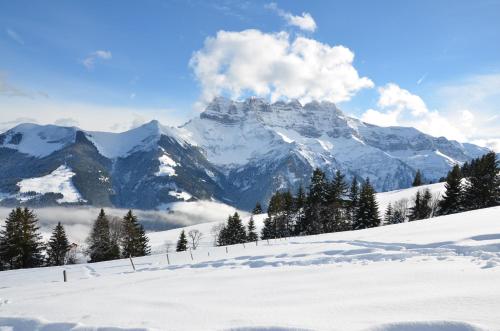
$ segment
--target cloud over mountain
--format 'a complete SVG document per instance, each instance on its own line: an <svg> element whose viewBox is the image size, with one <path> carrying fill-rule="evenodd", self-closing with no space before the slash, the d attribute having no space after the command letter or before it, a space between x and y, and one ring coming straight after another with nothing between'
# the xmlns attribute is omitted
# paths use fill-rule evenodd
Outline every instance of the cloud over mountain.
<svg viewBox="0 0 500 331"><path fill-rule="evenodd" d="M205 41L203 48L194 53L189 63L202 89L202 101L208 101L219 94L225 94L235 98L241 98L250 94L271 99L273 101L283 98L288 99L299 99L302 103L314 100L324 100L334 102L348 101L358 90L374 87L373 81L366 77L360 77L353 64L354 54L349 48L340 45L332 46L304 36L292 37L287 32L265 33L258 30L250 29L238 32L220 31L213 37L208 37Z"/></svg>

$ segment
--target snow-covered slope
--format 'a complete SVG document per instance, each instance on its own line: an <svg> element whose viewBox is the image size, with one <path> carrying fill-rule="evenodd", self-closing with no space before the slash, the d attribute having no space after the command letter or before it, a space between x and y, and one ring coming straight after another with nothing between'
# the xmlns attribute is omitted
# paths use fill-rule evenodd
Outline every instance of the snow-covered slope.
<svg viewBox="0 0 500 331"><path fill-rule="evenodd" d="M39 206L63 203L86 203L98 206L111 206L127 208L152 209L166 209L171 202L186 200L188 196L194 199L209 199L223 200L231 186L227 184L220 171L207 161L201 150L196 146L185 141L180 135L177 129L163 126L155 120L136 128L122 133L92 132L72 128L32 125L21 125L0 136L0 202L4 205L13 206L21 203ZM53 194L69 195L67 191L58 190L56 186L34 189L42 195L31 195L24 199L19 199L20 195L30 189L30 183L45 181L65 163L69 166L73 174L71 180L81 196L77 198L55 198Z"/></svg>
<svg viewBox="0 0 500 331"><path fill-rule="evenodd" d="M19 193L23 194L28 194L32 193L36 194L59 193L63 197L57 200L58 203L70 203L85 202L81 195L75 187L71 179L76 175L69 167L62 165L48 175L41 177L21 180L17 185L19 186Z"/></svg>
<svg viewBox="0 0 500 331"><path fill-rule="evenodd" d="M500 207L496 207L431 219L364 230L270 241L217 248L202 247L192 252L171 253L134 259L135 273L128 260L79 265L0 272L0 326L10 326L17 330L82 330L86 327L98 328L111 327L139 330L367 330L371 331L418 330L440 330L455 331L500 330L500 285L500 240L498 219ZM67 270L68 282L62 283L62 270Z"/></svg>
<svg viewBox="0 0 500 331"><path fill-rule="evenodd" d="M223 98L215 98L200 115L179 128L165 127L155 120L123 133L91 132L74 128L28 124L20 125L0 135L0 197L15 194L20 180L45 176L70 159L77 189L90 204L147 209L154 209L176 200L170 192L184 193L183 197L191 196L195 199L216 199L250 211L258 200L265 206L271 195L278 190L297 190L300 185L307 186L313 169L320 166L330 178L336 170L341 170L349 179L356 177L361 180L368 177L379 192L409 187L417 169L421 170L426 181L435 181L446 174L453 164L459 164L486 153L486 149L424 134L413 128L393 127L385 128L367 124L357 119L347 116L331 102L313 102L303 105L297 101L269 103L261 99L250 98L242 102L233 101ZM91 177L100 178L101 182L91 181Z"/></svg>
<svg viewBox="0 0 500 331"><path fill-rule="evenodd" d="M163 126L157 121L152 121L139 127L121 133L99 132L86 132L87 136L94 144L102 155L108 158L113 159L120 157L125 157L135 152L142 151L146 151L157 148L161 136L164 135L176 138L182 145L184 142L178 135L175 128L170 128Z"/></svg>
<svg viewBox="0 0 500 331"><path fill-rule="evenodd" d="M38 157L42 157L47 156L60 149L74 142L77 128L69 127L62 127L54 125L44 125L44 126L33 124L21 124L0 135L0 147L17 150L18 152Z"/></svg>
<svg viewBox="0 0 500 331"><path fill-rule="evenodd" d="M331 102L312 102L302 106L298 101L269 103L261 99L251 98L239 103L223 98L216 98L199 117L182 126L186 138L205 149L209 161L220 167L237 187L242 197L248 199L239 203L245 207L257 200L259 194L267 200L271 192L285 188L297 189L299 185L307 185L312 168L321 167L331 176L337 168L345 173L348 177L369 178L378 191L386 191L410 186L416 170L420 169L427 180L435 181L446 174L452 165L462 163L485 153L485 149L475 146L447 140L443 137L437 138L424 134L413 128L393 127L384 128L368 124L347 116ZM259 186L259 192L254 192L249 188Z"/></svg>

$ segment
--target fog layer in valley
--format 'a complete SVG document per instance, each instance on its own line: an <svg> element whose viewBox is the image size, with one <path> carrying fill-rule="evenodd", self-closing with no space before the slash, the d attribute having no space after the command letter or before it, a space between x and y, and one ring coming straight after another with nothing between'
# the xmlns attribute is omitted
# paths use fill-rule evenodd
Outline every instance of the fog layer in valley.
<svg viewBox="0 0 500 331"><path fill-rule="evenodd" d="M157 231L164 230L207 222L221 221L225 221L229 214L235 213L235 208L221 203L209 201L197 201L195 202L181 202L173 203L169 206L171 210L159 211L154 211L134 210L140 221L144 226L147 231ZM44 239L48 239L53 228L59 221L64 225L70 241L77 243L83 243L87 237L92 225L101 208L83 206L81 207L54 207L38 208L34 210L39 220L40 228ZM128 210L115 208L104 208L106 213L111 217L123 217ZM3 225L5 219L13 208L0 207L0 225ZM238 211L244 215L247 213Z"/></svg>

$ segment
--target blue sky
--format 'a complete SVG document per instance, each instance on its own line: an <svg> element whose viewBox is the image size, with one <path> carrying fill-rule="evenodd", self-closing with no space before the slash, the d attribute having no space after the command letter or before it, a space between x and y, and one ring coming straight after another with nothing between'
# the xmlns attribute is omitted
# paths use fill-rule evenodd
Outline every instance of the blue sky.
<svg viewBox="0 0 500 331"><path fill-rule="evenodd" d="M43 123L71 124L98 130L123 130L155 117L165 124L179 124L197 114L200 108L213 94L226 94L236 98L254 94L268 98L328 99L353 116L381 125L411 125L432 134L493 145L500 139L500 1L211 1L20 1L0 1L0 130L27 119ZM305 41L306 50L317 49L315 55L292 67L287 67L298 55L292 49L298 45ZM286 68L280 71L269 71L253 78L233 77L237 74L254 73L259 64ZM310 79L322 74L317 67L326 66L332 61L342 62L341 75L335 66L320 79L323 83ZM285 54L267 54L275 46ZM238 60L248 55L254 64ZM224 83L210 85L220 77ZM216 72L209 72L215 60ZM225 72L229 66L234 72Z"/></svg>

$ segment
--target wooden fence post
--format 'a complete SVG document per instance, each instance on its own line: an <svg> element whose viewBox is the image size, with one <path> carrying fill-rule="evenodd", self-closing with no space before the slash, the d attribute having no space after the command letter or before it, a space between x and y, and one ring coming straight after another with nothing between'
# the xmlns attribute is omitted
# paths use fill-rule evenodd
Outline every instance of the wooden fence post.
<svg viewBox="0 0 500 331"><path fill-rule="evenodd" d="M170 264L169 255L167 252L166 257L167 255L167 262L169 266Z"/></svg>
<svg viewBox="0 0 500 331"><path fill-rule="evenodd" d="M134 271L136 271L136 269L131 256L130 254L129 259L131 264Z"/></svg>
<svg viewBox="0 0 500 331"><path fill-rule="evenodd" d="M194 260L193 257L191 249L190 249L189 253L190 252L191 259Z"/></svg>
<svg viewBox="0 0 500 331"><path fill-rule="evenodd" d="M225 247L226 253L228 253L228 249L226 245Z"/></svg>
<svg viewBox="0 0 500 331"><path fill-rule="evenodd" d="M66 270L63 270L63 276L64 282L67 282L67 275Z"/></svg>

